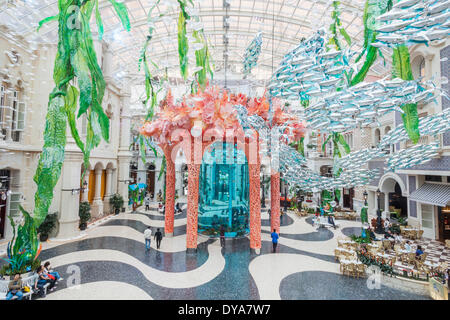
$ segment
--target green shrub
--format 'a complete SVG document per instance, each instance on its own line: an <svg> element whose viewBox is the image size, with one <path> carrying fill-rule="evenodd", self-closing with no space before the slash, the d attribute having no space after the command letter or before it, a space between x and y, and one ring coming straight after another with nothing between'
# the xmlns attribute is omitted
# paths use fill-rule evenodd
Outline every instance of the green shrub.
<svg viewBox="0 0 450 320"><path fill-rule="evenodd" d="M112 195L109 201L110 201L111 206L116 210L118 209L119 210L123 207L124 203L124 199L123 198L120 194L116 193L117 194Z"/></svg>
<svg viewBox="0 0 450 320"><path fill-rule="evenodd" d="M88 202L81 202L79 206L79 210L80 224L85 224L90 220L91 216L90 212L91 208L90 203Z"/></svg>
<svg viewBox="0 0 450 320"><path fill-rule="evenodd" d="M37 231L40 235L41 241L45 241L56 226L58 220L57 216L58 216L57 212L52 214L48 214L45 218L45 219L39 227Z"/></svg>
<svg viewBox="0 0 450 320"><path fill-rule="evenodd" d="M364 238L360 236L357 236L353 234L350 237L351 239L357 243L361 244L362 243L369 243L371 242L370 237Z"/></svg>

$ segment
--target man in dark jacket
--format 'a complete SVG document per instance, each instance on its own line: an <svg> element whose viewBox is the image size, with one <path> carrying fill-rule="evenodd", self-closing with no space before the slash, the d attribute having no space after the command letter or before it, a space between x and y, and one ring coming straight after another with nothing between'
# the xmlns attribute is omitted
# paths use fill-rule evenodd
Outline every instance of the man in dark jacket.
<svg viewBox="0 0 450 320"><path fill-rule="evenodd" d="M161 248L160 247L160 245L162 238L162 234L159 228L157 228L157 230L154 236L154 239L156 239L157 249Z"/></svg>
<svg viewBox="0 0 450 320"><path fill-rule="evenodd" d="M22 300L23 294L21 290L23 284L19 273L18 273L14 275L14 279L9 282L8 287L8 294L7 292L6 300L10 300L15 296L16 296L18 300Z"/></svg>

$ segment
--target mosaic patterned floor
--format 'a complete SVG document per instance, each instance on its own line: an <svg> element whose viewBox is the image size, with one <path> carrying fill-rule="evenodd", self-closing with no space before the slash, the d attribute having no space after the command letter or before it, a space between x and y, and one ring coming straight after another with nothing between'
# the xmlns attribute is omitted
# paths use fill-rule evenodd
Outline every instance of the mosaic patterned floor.
<svg viewBox="0 0 450 320"><path fill-rule="evenodd" d="M164 225L163 215L157 212L156 208L146 211L140 208L137 213L122 213L87 231L84 238L63 243L54 241L46 243L40 258L44 261L50 260L53 266L64 278L54 291L48 294L45 299L172 299L327 299L405 299L409 300L430 298L419 294L398 290L382 284L380 289L368 289L367 279L355 279L339 274L339 265L334 260L333 250L336 246L336 239L347 228L357 228L359 223L352 221L342 221L339 229L315 229L307 219L288 214L282 217L280 242L276 253L272 253L272 245L270 241L270 226L267 212L262 212L262 247L260 256L250 252L248 239L227 240L225 248L221 248L218 240L199 237L198 254L187 254L185 249L186 235L186 211L175 216L174 238L163 238L159 251L152 239L150 251L146 252L142 233L148 225L155 231Z"/></svg>

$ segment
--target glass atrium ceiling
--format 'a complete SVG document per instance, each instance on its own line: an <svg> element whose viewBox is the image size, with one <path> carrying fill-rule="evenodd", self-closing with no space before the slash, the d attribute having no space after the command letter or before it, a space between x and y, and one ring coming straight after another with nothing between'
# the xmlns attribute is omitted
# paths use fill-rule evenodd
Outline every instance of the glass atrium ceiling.
<svg viewBox="0 0 450 320"><path fill-rule="evenodd" d="M267 80L283 56L299 42L301 38L310 36L314 31L322 27L328 28L331 22L332 0L227 0L230 4L228 11L229 21L228 70L237 74L241 71L244 51L258 31L262 31L263 39L262 51L257 65L252 72L252 79ZM100 0L100 9L105 30L104 39L110 46L114 54L114 69L117 76L126 72L143 82L143 78L138 71L139 55L148 32L147 14L149 10L156 0L124 0L128 9L131 23L131 32L124 31L116 14L107 0ZM32 41L47 43L56 43L57 35L57 22L53 21L43 26L38 34L35 30L39 21L49 16L57 14L57 0L0 0L0 24L5 24L16 33ZM162 69L168 67L169 76L180 77L177 53L177 18L179 10L176 0L162 0L152 14L154 18L161 14L165 15L155 22L155 32L147 55ZM226 13L222 0L198 0L195 5L209 41L216 72L222 70L224 62L224 17ZM364 0L340 0L341 19L344 27L352 38L353 50L359 51L363 42L363 30L362 21ZM383 60L379 59L372 69L375 74L384 75L389 69L389 65L384 66ZM96 28L94 14L90 28L96 37ZM384 52L385 56L389 56L389 52Z"/></svg>

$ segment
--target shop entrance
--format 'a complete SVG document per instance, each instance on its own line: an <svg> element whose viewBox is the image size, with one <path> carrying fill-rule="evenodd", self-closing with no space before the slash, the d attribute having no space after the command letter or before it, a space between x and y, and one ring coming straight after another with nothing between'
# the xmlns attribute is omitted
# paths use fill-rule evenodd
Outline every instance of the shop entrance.
<svg viewBox="0 0 450 320"><path fill-rule="evenodd" d="M5 234L5 228L7 216L7 192L9 189L10 174L10 170L0 170L0 239L4 238Z"/></svg>
<svg viewBox="0 0 450 320"><path fill-rule="evenodd" d="M439 231L439 241L443 242L450 239L450 206L445 206L447 207L438 207L438 211Z"/></svg>

